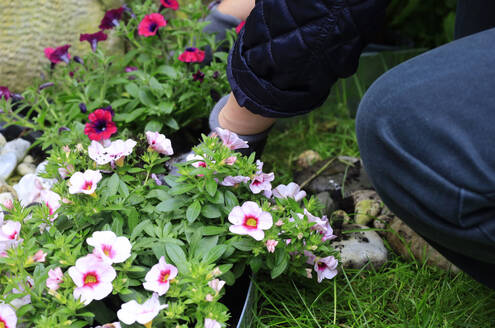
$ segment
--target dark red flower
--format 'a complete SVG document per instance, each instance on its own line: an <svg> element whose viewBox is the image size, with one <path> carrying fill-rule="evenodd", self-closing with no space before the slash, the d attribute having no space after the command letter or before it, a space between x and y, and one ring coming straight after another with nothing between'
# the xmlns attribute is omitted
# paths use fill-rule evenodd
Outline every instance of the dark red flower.
<svg viewBox="0 0 495 328"><path fill-rule="evenodd" d="M71 57L68 51L68 49L72 46L67 44L68 45L61 46L54 49L52 48L45 48L44 50L45 56L49 59L52 64L56 64L63 61L63 62L68 63Z"/></svg>
<svg viewBox="0 0 495 328"><path fill-rule="evenodd" d="M245 21L242 21L236 28L235 30L237 34L239 34L241 30L244 26L245 25Z"/></svg>
<svg viewBox="0 0 495 328"><path fill-rule="evenodd" d="M98 31L100 32L89 34L80 34L80 41L88 41L90 44L93 52L95 52L96 51L98 42L107 40L108 36L102 31Z"/></svg>
<svg viewBox="0 0 495 328"><path fill-rule="evenodd" d="M169 8L173 10L178 10L179 6L178 1L174 0L160 0L162 6L166 8Z"/></svg>
<svg viewBox="0 0 495 328"><path fill-rule="evenodd" d="M121 7L117 9L113 9L106 12L99 26L99 28L103 30L107 29L111 29L119 25L119 21L122 17L122 15L125 9L124 7Z"/></svg>
<svg viewBox="0 0 495 328"><path fill-rule="evenodd" d="M89 114L88 118L90 122L86 123L85 127L84 132L89 138L89 139L98 141L110 138L111 135L117 132L117 128L115 124L112 120L112 114L108 111L104 109L96 109L93 113Z"/></svg>
<svg viewBox="0 0 495 328"><path fill-rule="evenodd" d="M199 70L195 73L193 73L193 80L195 81L199 81L200 83L203 82L205 75L204 73Z"/></svg>
<svg viewBox="0 0 495 328"><path fill-rule="evenodd" d="M114 109L113 111L112 106L108 105L110 106L108 106L101 109L107 111L111 114L112 119L115 114Z"/></svg>
<svg viewBox="0 0 495 328"><path fill-rule="evenodd" d="M140 23L138 27L138 34L147 37L156 35L157 32L160 27L163 27L167 25L167 22L161 14L157 13L151 13L153 14L146 15Z"/></svg>
<svg viewBox="0 0 495 328"><path fill-rule="evenodd" d="M11 93L7 86L0 86L0 99L5 98L3 99L7 100L11 97Z"/></svg>
<svg viewBox="0 0 495 328"><path fill-rule="evenodd" d="M194 47L190 47L185 49L185 51L181 54L180 54L178 58L180 61L189 63L190 62L201 62L204 60L205 56L205 52Z"/></svg>

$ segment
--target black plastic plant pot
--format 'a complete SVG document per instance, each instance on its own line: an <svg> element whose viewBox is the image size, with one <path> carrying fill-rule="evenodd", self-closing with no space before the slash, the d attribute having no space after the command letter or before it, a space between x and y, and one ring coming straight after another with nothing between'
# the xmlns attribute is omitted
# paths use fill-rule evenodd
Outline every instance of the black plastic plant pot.
<svg viewBox="0 0 495 328"><path fill-rule="evenodd" d="M244 303L236 328L248 328L252 327L254 317L253 316L253 307L256 299L255 294L256 289L253 284L254 277L252 277L249 283L249 285Z"/></svg>
<svg viewBox="0 0 495 328"><path fill-rule="evenodd" d="M245 328L252 327L253 317L253 306L256 299L255 294L255 288L252 281L256 278L245 273L237 279L234 285L226 287L226 292L220 301L229 308L231 316L227 324L228 327Z"/></svg>

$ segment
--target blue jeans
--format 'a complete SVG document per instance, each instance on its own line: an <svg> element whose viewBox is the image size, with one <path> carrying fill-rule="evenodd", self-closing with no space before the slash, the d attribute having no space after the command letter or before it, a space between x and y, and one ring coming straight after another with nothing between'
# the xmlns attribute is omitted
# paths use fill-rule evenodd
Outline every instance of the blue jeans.
<svg viewBox="0 0 495 328"><path fill-rule="evenodd" d="M482 283L495 289L495 28L457 40L414 58L394 68L379 78L367 91L358 110L356 123L358 141L364 165L378 193L389 208L454 263Z"/></svg>

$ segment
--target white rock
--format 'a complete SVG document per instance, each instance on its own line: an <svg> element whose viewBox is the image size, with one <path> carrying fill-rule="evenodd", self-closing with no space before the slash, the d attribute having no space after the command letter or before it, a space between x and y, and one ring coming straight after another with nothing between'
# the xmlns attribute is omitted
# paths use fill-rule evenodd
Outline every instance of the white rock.
<svg viewBox="0 0 495 328"><path fill-rule="evenodd" d="M332 246L336 249L340 251L343 266L347 268L361 268L370 263L374 268L378 268L386 262L388 254L387 250L384 245L382 240L376 232L364 230L350 233L343 233L346 239L332 243ZM342 225L342 231L353 230L370 229L366 226L354 224Z"/></svg>
<svg viewBox="0 0 495 328"><path fill-rule="evenodd" d="M19 138L8 142L5 145L2 149L0 153L0 154L13 153L15 154L17 161L18 162L23 161L22 160L26 155L28 150L31 145L31 143L23 139Z"/></svg>
<svg viewBox="0 0 495 328"><path fill-rule="evenodd" d="M23 176L27 174L34 173L36 169L36 168L33 164L22 162L17 167L17 171L19 175Z"/></svg>
<svg viewBox="0 0 495 328"><path fill-rule="evenodd" d="M48 165L48 161L44 161L42 162L36 167L35 174L38 175L43 174L41 173L46 173L46 168L45 170L47 163Z"/></svg>
<svg viewBox="0 0 495 328"><path fill-rule="evenodd" d="M24 159L23 162L25 163L32 164L34 163L34 159L31 155L27 155Z"/></svg>
<svg viewBox="0 0 495 328"><path fill-rule="evenodd" d="M9 200L14 201L15 199L13 194L9 192L4 192L0 193L0 204L4 204L5 202Z"/></svg>
<svg viewBox="0 0 495 328"><path fill-rule="evenodd" d="M7 142L4 136L2 136L4 135L0 133L0 151Z"/></svg>
<svg viewBox="0 0 495 328"><path fill-rule="evenodd" d="M15 168L17 164L17 159L16 154L12 152L9 152L4 154L0 154L0 180L5 180L11 175Z"/></svg>

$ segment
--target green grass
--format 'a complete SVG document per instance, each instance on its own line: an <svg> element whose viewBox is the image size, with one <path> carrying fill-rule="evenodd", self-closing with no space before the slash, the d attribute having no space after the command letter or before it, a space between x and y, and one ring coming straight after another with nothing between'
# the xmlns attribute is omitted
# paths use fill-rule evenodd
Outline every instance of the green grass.
<svg viewBox="0 0 495 328"><path fill-rule="evenodd" d="M416 261L407 262L397 256L389 249L391 260L379 270L347 270L341 273L332 281L325 281L320 284L307 279L292 281L283 278L273 281L268 277L259 276L256 281L257 301L253 310L255 319L254 327L286 327L315 328L332 327L346 328L365 327L375 328L382 327L474 327L478 328L495 327L495 292L478 283L463 273L455 275ZM406 55L392 58L385 56L362 59L359 74L337 84L327 102L320 108L307 115L279 121L271 132L262 158L267 169L275 172L276 178L275 185L280 181L286 183L292 179L296 166L296 158L302 152L309 149L319 152L323 159L337 155L359 156L354 129L355 125L352 115L364 91L376 77L392 66L410 57Z"/></svg>

